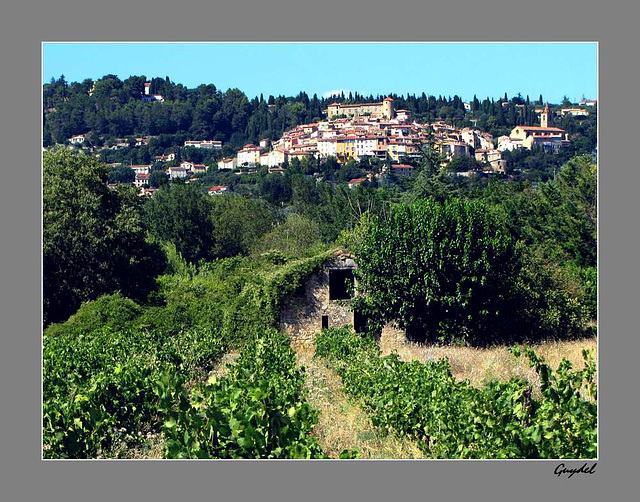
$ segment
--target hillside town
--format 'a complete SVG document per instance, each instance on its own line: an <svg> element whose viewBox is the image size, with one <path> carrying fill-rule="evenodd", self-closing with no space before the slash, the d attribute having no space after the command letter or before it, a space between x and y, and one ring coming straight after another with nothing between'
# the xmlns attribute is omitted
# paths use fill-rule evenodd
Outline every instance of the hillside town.
<svg viewBox="0 0 640 502"><path fill-rule="evenodd" d="M379 178L385 174L412 176L426 144L432 145L441 157L441 167L445 167L455 159L473 159L480 170L457 171L457 175L468 176L478 172L485 174L504 174L506 166L504 151L541 149L548 152L557 152L571 144L568 131L554 126L554 115L583 117L589 115L589 108L595 106L595 101L583 100L575 107L552 111L548 104L535 110L540 122L539 126L517 125L509 134L495 138L489 133L474 127L457 127L444 120L437 120L428 124L415 121L410 110L395 108L394 99L389 96L379 102L359 103L355 104L332 102L324 112L325 120L298 125L285 131L279 139L263 138L257 144L247 143L233 156L223 157L213 165L176 160L176 151L155 156L152 164L128 166L136 173L132 183L140 189L140 195L153 195L157 188L150 188L150 175L161 164L167 180L182 180L187 183L196 182L198 176L213 171L232 172L239 175L255 173L259 168L266 167L269 173L284 174L287 165L295 161L313 160L319 163L333 157L339 164L377 159L382 168L374 175ZM216 152L223 152L223 142L219 140L185 140L182 146ZM150 137L143 136L128 140L124 138L111 147L115 149L133 146L149 145ZM144 101L152 100L163 102L163 96L150 94L148 81L141 96ZM85 135L75 135L68 139L68 144L85 148ZM373 181L374 173L368 172L366 178L353 178L348 184L353 187L366 180ZM216 186L209 190L211 195L224 193L228 187ZM110 163L112 167L121 163Z"/></svg>
<svg viewBox="0 0 640 502"><path fill-rule="evenodd" d="M502 152L521 148L532 149L537 147L555 151L568 145L570 141L568 132L553 126L553 117L547 104L540 114L541 125L537 127L517 126L509 136L500 136L495 142L492 135L474 128L466 127L460 129L443 121L437 121L431 124L423 124L413 121L409 110L395 110L393 98L387 97L382 102L345 105L334 103L328 107L326 121L300 125L287 131L278 141L261 140L259 145L247 144L235 156L218 161L218 169L245 171L249 172L259 166L267 166L271 172L280 172L282 165L293 160L305 158L325 159L332 156L342 163L352 160L359 161L369 156L388 162L385 170L392 170L396 174L412 174L412 166L401 162L419 159L424 144L432 142L443 156L443 167L454 158L474 156L478 162L485 163L490 172L504 173L505 167Z"/></svg>

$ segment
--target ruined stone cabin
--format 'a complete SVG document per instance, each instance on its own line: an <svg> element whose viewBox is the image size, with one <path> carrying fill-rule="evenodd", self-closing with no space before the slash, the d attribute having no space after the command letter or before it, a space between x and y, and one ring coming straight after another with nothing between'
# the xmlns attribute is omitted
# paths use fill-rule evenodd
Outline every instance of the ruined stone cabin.
<svg viewBox="0 0 640 502"><path fill-rule="evenodd" d="M351 326L358 332L366 331L366 322L363 316L353 310L350 303L355 283L354 271L357 267L353 254L338 251L329 258L318 271L310 275L300 290L284 299L281 310L280 321L280 329L289 335L294 343L311 343L317 333L326 328L339 328L347 325Z"/></svg>

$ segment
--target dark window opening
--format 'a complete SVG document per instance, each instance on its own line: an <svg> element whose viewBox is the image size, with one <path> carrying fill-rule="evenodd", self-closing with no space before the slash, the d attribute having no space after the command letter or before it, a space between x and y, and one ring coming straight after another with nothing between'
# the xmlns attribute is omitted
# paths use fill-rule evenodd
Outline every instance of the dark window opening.
<svg viewBox="0 0 640 502"><path fill-rule="evenodd" d="M368 331L368 321L367 317L358 310L354 310L354 329L356 333L364 333Z"/></svg>
<svg viewBox="0 0 640 502"><path fill-rule="evenodd" d="M353 269L329 269L329 299L332 300L351 299L350 291L353 289L354 279Z"/></svg>
<svg viewBox="0 0 640 502"><path fill-rule="evenodd" d="M322 327L323 331L325 329L328 329L328 317L327 315L323 315L321 319Z"/></svg>

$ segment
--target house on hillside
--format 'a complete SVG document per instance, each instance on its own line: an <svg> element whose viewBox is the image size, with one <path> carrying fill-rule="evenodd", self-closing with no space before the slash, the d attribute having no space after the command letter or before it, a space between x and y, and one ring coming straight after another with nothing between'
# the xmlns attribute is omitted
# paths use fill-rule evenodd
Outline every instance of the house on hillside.
<svg viewBox="0 0 640 502"><path fill-rule="evenodd" d="M134 181L134 185L139 188L144 187L142 186L147 186L149 183L150 174L146 173L136 173L135 176Z"/></svg>
<svg viewBox="0 0 640 502"><path fill-rule="evenodd" d="M405 164L391 164L391 173L395 175L412 176L415 168L411 165Z"/></svg>
<svg viewBox="0 0 640 502"><path fill-rule="evenodd" d="M201 140L203 141L195 140L188 140L184 142L184 147L191 147L205 149L222 150L222 141L212 140Z"/></svg>
<svg viewBox="0 0 640 502"><path fill-rule="evenodd" d="M183 179L187 177L188 173L187 174L187 169L183 167L173 166L168 168L168 173L171 180L178 179Z"/></svg>
<svg viewBox="0 0 640 502"><path fill-rule="evenodd" d="M152 165L131 165L130 167L134 172L136 175L141 174L150 174L151 166Z"/></svg>
<svg viewBox="0 0 640 502"><path fill-rule="evenodd" d="M227 158L220 160L217 165L219 171L220 170L232 170L236 168L237 167L237 163L236 158Z"/></svg>
<svg viewBox="0 0 640 502"><path fill-rule="evenodd" d="M348 187L350 188L354 188L364 182L367 181L367 178L354 178L356 179L351 179L348 183Z"/></svg>
<svg viewBox="0 0 640 502"><path fill-rule="evenodd" d="M227 192L228 188L227 186L213 186L209 188L207 193L210 195L219 195L224 193Z"/></svg>
<svg viewBox="0 0 640 502"><path fill-rule="evenodd" d="M338 328L347 325L353 327L357 333L366 331L366 320L364 316L351 308L350 301L355 282L354 271L357 267L353 254L339 251L333 254L317 272L308 277L301 290L288 296L283 300L280 317L280 329L291 337L292 342L302 344L312 343L315 335L323 329L330 328Z"/></svg>

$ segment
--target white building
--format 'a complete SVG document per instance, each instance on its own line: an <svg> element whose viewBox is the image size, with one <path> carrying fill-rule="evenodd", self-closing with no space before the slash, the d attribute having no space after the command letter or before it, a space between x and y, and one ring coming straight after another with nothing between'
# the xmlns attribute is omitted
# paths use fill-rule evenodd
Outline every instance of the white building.
<svg viewBox="0 0 640 502"><path fill-rule="evenodd" d="M150 173L151 165L131 165L130 168L134 171L136 175L141 174L148 174Z"/></svg>
<svg viewBox="0 0 640 502"><path fill-rule="evenodd" d="M134 185L139 188L143 186L148 185L150 176L150 174L146 173L136 173L134 181Z"/></svg>
<svg viewBox="0 0 640 502"><path fill-rule="evenodd" d="M184 147L190 147L207 149L220 150L222 149L222 141L210 140L196 141L198 140L189 140L184 142Z"/></svg>
<svg viewBox="0 0 640 502"><path fill-rule="evenodd" d="M337 140L333 137L329 137L327 138L319 139L317 143L317 147L319 156L325 158L331 156L336 157L336 150Z"/></svg>
<svg viewBox="0 0 640 502"><path fill-rule="evenodd" d="M356 137L356 157L359 159L366 156L374 156L377 149L379 149L380 145L386 143L385 139L374 136L366 136L362 137Z"/></svg>
<svg viewBox="0 0 640 502"><path fill-rule="evenodd" d="M562 116L568 115L580 117L578 116L585 116L583 117L589 116L589 111L581 108L564 108L562 109L561 110L561 116Z"/></svg>
<svg viewBox="0 0 640 502"><path fill-rule="evenodd" d="M498 151L502 152L507 151L512 151L524 147L522 139L514 139L508 136L500 136L498 139Z"/></svg>
<svg viewBox="0 0 640 502"><path fill-rule="evenodd" d="M272 167L280 166L284 164L288 159L288 154L284 150L276 149L261 155L259 163L263 166Z"/></svg>
<svg viewBox="0 0 640 502"><path fill-rule="evenodd" d="M187 177L188 173L186 169L182 167L169 167L168 169L168 173L171 180L176 179L183 179Z"/></svg>
<svg viewBox="0 0 640 502"><path fill-rule="evenodd" d="M237 166L250 166L254 165L259 164L260 160L261 151L260 147L257 147L252 144L246 144L242 150L238 151L237 158Z"/></svg>
<svg viewBox="0 0 640 502"><path fill-rule="evenodd" d="M218 165L218 170L232 170L236 168L237 167L237 163L236 158L226 158L219 161L218 162L217 167Z"/></svg>
<svg viewBox="0 0 640 502"><path fill-rule="evenodd" d="M456 157L469 157L469 148L467 144L463 142L459 141L451 140L447 140L440 144L441 153L449 159Z"/></svg>

